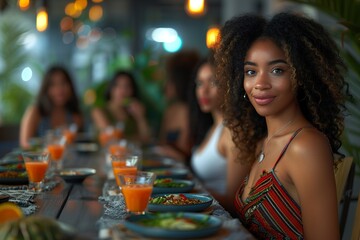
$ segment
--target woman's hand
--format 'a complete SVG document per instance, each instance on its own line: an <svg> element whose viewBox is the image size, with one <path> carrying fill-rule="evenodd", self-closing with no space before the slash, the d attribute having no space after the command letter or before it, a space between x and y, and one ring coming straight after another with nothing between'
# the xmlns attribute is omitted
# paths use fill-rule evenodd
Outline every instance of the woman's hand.
<svg viewBox="0 0 360 240"><path fill-rule="evenodd" d="M142 103L141 104L138 100L132 99L127 108L129 113L134 117L137 121L145 118L145 108Z"/></svg>

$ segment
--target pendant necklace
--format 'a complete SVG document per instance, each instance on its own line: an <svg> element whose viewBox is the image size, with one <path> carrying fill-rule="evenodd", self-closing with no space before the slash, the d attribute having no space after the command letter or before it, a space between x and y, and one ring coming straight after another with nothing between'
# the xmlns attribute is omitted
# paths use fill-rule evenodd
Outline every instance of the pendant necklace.
<svg viewBox="0 0 360 240"><path fill-rule="evenodd" d="M272 135L266 139L265 143L264 143L260 153L258 157L258 163L260 163L265 159L265 155L264 150L270 140L275 136L279 134L283 131L288 127L289 127L294 120L293 118L292 120L288 121L284 126L279 129Z"/></svg>

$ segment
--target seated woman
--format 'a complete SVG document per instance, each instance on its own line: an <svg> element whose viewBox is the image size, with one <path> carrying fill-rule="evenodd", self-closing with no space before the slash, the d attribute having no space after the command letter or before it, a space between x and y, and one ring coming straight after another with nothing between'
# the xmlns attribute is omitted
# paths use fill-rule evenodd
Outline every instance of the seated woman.
<svg viewBox="0 0 360 240"><path fill-rule="evenodd" d="M68 72L63 67L57 66L51 66L45 74L39 91L36 100L35 104L28 107L22 119L20 129L20 146L23 148L27 148L31 147L30 139L34 137L43 137L47 130L65 126L69 126L72 124L76 124L78 128L83 128L83 117L80 109L78 100L73 83Z"/></svg>
<svg viewBox="0 0 360 240"><path fill-rule="evenodd" d="M311 19L290 13L281 13L276 15L269 21L256 15L246 15L228 20L221 31L221 41L216 55L219 77L227 93L225 103L225 120L232 132L233 139L245 160L253 164L249 174L236 194L235 203L240 221L259 239L339 239L338 210L334 172L336 161L333 156L338 153L341 143L340 137L344 127L345 100L347 96L346 83L343 76L345 67L339 55L336 44L322 26Z"/></svg>
<svg viewBox="0 0 360 240"><path fill-rule="evenodd" d="M199 60L199 56L197 52L192 50L184 50L170 55L166 62L166 71L165 94L168 104L164 112L161 125L159 140L160 147L156 148L161 155L165 155L182 161L188 161L191 154L191 147L188 140L189 138L189 124L188 93L189 83L191 80L194 69Z"/></svg>
<svg viewBox="0 0 360 240"><path fill-rule="evenodd" d="M190 116L191 132L190 139L194 140L195 149L192 154L191 161L191 165L192 169L196 175L202 182L204 186L220 203L224 207L230 212L234 213L233 202L236 191L249 171L249 165L243 164L236 160L236 153L230 132L223 124L223 116L220 108L223 100L220 93L214 74L214 68L213 57L200 62L195 72L195 79L192 83L192 90L193 100L190 106Z"/></svg>
<svg viewBox="0 0 360 240"><path fill-rule="evenodd" d="M97 128L100 130L110 126L114 126L118 123L123 123L124 127L124 137L133 140L139 141L144 144L150 140L150 130L147 121L145 108L138 98L138 89L134 77L130 72L124 71L118 71L109 83L105 92L105 98L106 102L105 106L92 108L92 118Z"/></svg>

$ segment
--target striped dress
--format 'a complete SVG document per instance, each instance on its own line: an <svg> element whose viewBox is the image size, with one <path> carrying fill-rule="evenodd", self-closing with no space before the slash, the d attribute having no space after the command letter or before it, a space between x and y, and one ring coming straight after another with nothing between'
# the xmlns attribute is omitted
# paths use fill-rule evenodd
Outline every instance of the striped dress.
<svg viewBox="0 0 360 240"><path fill-rule="evenodd" d="M269 172L264 171L263 173L251 190L246 200L243 202L241 197L248 180L247 178L236 193L235 204L237 212L241 221L248 230L258 239L304 239L301 212L300 206L295 202L280 182L275 173L276 166L284 154L290 143L301 130L300 128L293 135L281 153L274 166Z"/></svg>

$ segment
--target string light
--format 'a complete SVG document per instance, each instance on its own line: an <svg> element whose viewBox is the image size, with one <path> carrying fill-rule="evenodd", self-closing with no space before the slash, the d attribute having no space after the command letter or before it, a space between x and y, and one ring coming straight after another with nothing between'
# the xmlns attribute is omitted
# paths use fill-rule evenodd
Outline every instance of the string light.
<svg viewBox="0 0 360 240"><path fill-rule="evenodd" d="M204 14L205 12L205 0L187 0L186 3L185 9L188 14L192 16L200 16Z"/></svg>
<svg viewBox="0 0 360 240"><path fill-rule="evenodd" d="M217 27L211 27L213 28L209 28L206 35L206 46L209 48L213 48L217 45L220 32L220 29Z"/></svg>
<svg viewBox="0 0 360 240"><path fill-rule="evenodd" d="M42 32L46 30L48 26L48 14L45 8L43 7L38 10L36 18L36 29L40 32Z"/></svg>
<svg viewBox="0 0 360 240"><path fill-rule="evenodd" d="M21 10L24 11L28 9L30 5L30 0L18 0L18 5Z"/></svg>

